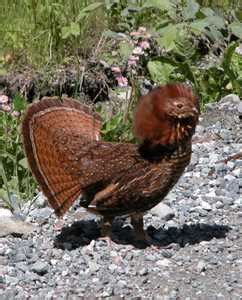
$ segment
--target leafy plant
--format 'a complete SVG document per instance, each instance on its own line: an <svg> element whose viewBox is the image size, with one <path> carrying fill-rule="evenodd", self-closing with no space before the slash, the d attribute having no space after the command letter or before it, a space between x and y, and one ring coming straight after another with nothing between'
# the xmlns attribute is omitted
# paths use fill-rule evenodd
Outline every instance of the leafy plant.
<svg viewBox="0 0 242 300"><path fill-rule="evenodd" d="M143 69L147 71L152 81L157 84L164 84L173 81L190 81L197 93L201 98L203 103L216 100L227 93L232 89L239 95L241 95L241 86L239 78L240 68L238 61L242 59L237 56L236 68L235 66L234 51L237 44L231 41L242 39L242 25L237 14L236 7L227 15L220 10L215 8L202 6L195 0L179 0L167 1L169 0L135 1L130 0L121 1L109 0L107 8L108 12L116 21L116 28L126 30L133 30L134 26L147 24L153 40L155 40L160 50L155 56L150 55L151 50L144 60L139 54L136 63L142 64ZM140 46L140 36L138 42L127 37L125 41L128 46L133 43L133 47ZM138 71L131 68L131 74L129 69L122 67L125 71L128 78ZM117 63L117 58L116 61L109 56L109 62ZM122 59L119 59L119 67L121 67ZM118 25L125 23L127 28ZM131 56L129 54L128 61L129 66ZM146 41L151 44L150 40L146 38ZM117 53L121 52L117 47Z"/></svg>
<svg viewBox="0 0 242 300"><path fill-rule="evenodd" d="M20 125L21 121L20 114L25 109L26 101L18 95L13 99L12 108L12 112L8 112L0 111L0 146L1 144L0 153L0 197L9 208L13 210L19 210L24 202L32 199L36 189L36 184L32 177L28 168L26 159L23 152L20 135Z"/></svg>
<svg viewBox="0 0 242 300"><path fill-rule="evenodd" d="M104 140L108 141L123 142L133 142L134 138L132 134L132 118L133 120L131 113L129 113L126 116L123 112L119 112L110 119L106 119L104 122L101 133Z"/></svg>
<svg viewBox="0 0 242 300"><path fill-rule="evenodd" d="M127 142L134 143L136 140L133 134L133 129L132 131L133 123L133 113L138 97L138 89L133 81L131 93L126 92L126 99L124 99L122 104L118 107L116 104L115 111L110 118L100 106L98 110L101 115L103 120L103 124L101 132L102 138L103 140L113 142Z"/></svg>

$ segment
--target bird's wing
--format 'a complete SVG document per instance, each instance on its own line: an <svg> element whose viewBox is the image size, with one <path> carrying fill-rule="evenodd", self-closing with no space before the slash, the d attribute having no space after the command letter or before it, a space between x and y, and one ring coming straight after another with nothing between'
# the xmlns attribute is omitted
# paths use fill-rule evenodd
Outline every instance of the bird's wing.
<svg viewBox="0 0 242 300"><path fill-rule="evenodd" d="M104 189L111 183L113 177L118 174L122 174L126 170L132 167L136 159L134 154L136 146L127 144L115 144L102 142L98 141L100 133L101 123L99 115L93 113L85 106L78 102L66 99L62 101L55 98L47 98L30 106L23 120L22 126L23 140L26 155L32 172L40 185L50 204L54 209L57 215L62 216L79 196L84 192L92 198L97 191Z"/></svg>

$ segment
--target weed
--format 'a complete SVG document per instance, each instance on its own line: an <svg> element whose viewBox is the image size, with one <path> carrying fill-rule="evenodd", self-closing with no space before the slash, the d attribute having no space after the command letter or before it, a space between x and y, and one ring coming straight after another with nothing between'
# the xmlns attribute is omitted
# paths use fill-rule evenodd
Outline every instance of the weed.
<svg viewBox="0 0 242 300"><path fill-rule="evenodd" d="M24 202L32 199L36 189L36 185L28 168L26 159L24 155L20 135L21 114L26 105L26 101L21 96L16 96L9 105L11 109L8 112L0 110L0 115L0 175L0 197L11 210L19 210Z"/></svg>

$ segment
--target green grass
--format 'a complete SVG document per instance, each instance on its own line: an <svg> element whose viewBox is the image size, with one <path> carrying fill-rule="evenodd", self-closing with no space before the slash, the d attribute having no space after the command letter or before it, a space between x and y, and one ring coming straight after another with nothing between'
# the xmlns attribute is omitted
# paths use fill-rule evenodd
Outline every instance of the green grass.
<svg viewBox="0 0 242 300"><path fill-rule="evenodd" d="M21 208L24 202L32 199L36 189L36 184L28 168L26 159L23 150L20 131L21 115L26 106L26 102L21 96L15 96L11 105L13 109L9 112L0 111L0 187L0 197L9 208L17 210Z"/></svg>
<svg viewBox="0 0 242 300"><path fill-rule="evenodd" d="M0 36L2 47L2 53L11 51L15 54L16 61L20 62L20 66L27 63L37 67L44 64L51 64L63 61L66 56L73 55L73 56L81 54L85 56L96 44L105 25L105 21L103 17L103 6L102 1L98 1L84 0L80 1L76 0L71 0L67 2L63 0L45 0L39 1L35 0L15 1L10 1L2 0L0 6L1 29Z"/></svg>

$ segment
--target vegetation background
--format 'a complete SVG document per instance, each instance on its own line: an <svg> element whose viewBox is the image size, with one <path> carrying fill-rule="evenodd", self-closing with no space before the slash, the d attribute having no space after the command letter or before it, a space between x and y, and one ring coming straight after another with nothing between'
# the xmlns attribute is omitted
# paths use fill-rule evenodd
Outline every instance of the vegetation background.
<svg viewBox="0 0 242 300"><path fill-rule="evenodd" d="M147 82L151 85L162 84L172 81L180 81L190 83L203 104L217 100L228 93L235 93L242 97L242 1L216 0L107 0L103 1L77 0L66 1L62 0L2 0L0 4L0 17L1 21L0 32L0 90L4 94L3 80L8 74L30 70L44 74L48 85L54 71L70 65L78 70L78 86L71 95L80 98L82 90L81 80L88 63L105 65L105 76L109 76L114 84L106 83L110 94L125 93L127 102L110 116L105 114L100 105L99 110L104 117L103 138L112 141L134 141L131 130L132 126L132 109L140 90ZM13 210L20 210L26 201L32 200L36 192L36 184L28 170L21 144L20 130L21 116L29 100L21 90L7 98L0 95L0 199Z"/></svg>

